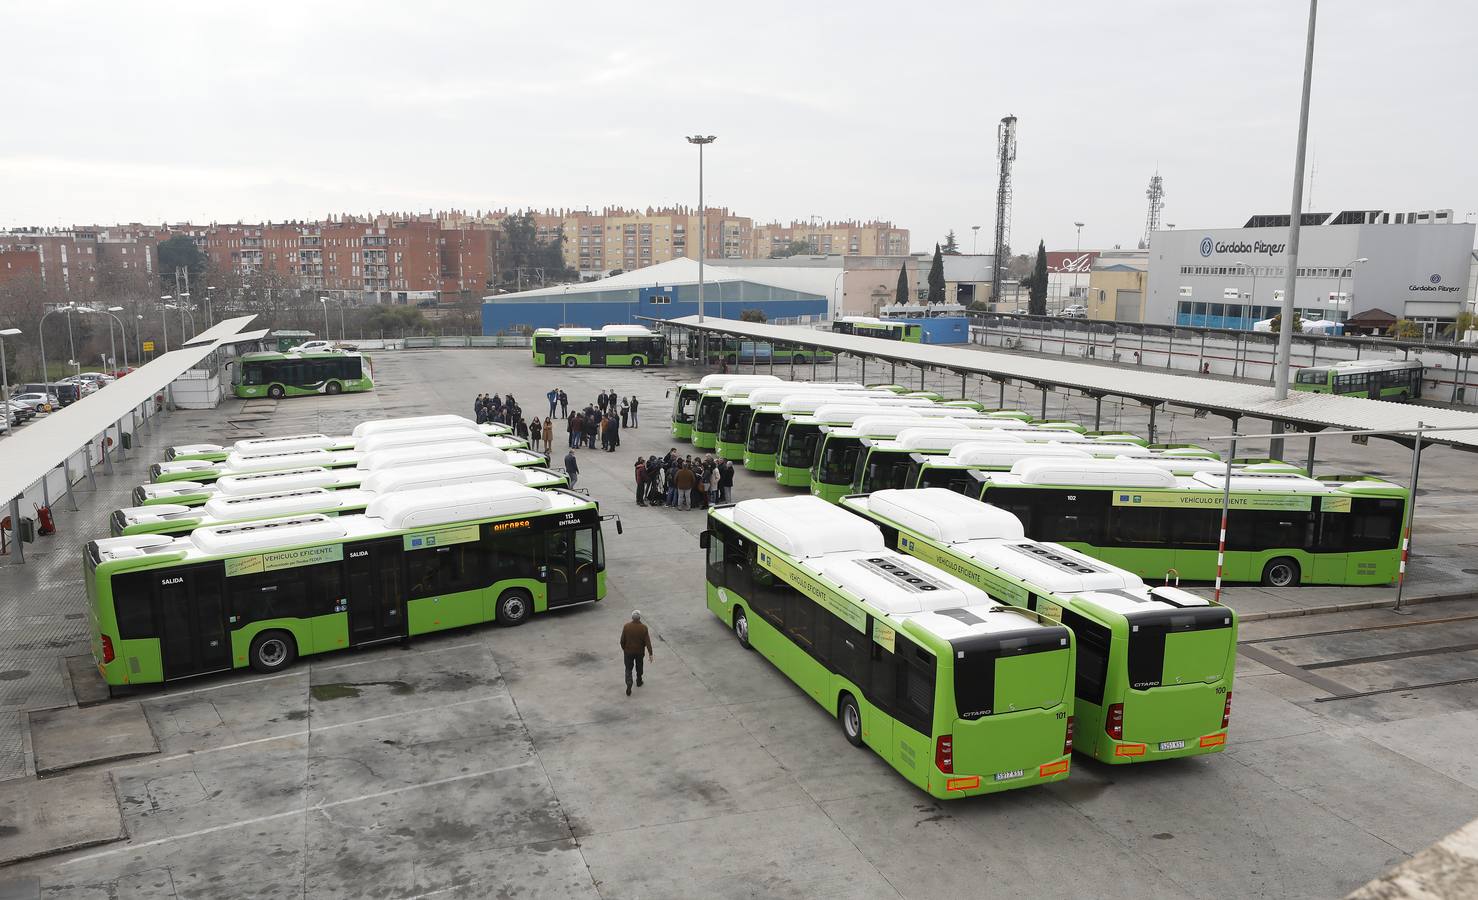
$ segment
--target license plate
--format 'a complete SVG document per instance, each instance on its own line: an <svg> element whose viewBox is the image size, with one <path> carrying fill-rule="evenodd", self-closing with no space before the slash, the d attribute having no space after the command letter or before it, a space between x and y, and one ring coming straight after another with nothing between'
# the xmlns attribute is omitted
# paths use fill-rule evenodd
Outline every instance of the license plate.
<svg viewBox="0 0 1478 900"><path fill-rule="evenodd" d="M1173 741L1164 741L1159 744L1159 751L1168 751L1184 749L1185 745L1185 740L1177 740Z"/></svg>
<svg viewBox="0 0 1478 900"><path fill-rule="evenodd" d="M1025 770L1014 770L1006 772L997 773L993 776L994 780L998 782L1023 777Z"/></svg>

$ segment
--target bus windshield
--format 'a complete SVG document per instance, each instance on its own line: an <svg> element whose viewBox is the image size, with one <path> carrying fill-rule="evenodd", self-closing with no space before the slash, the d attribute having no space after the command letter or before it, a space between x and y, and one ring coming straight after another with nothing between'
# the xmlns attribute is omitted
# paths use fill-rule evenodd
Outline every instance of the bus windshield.
<svg viewBox="0 0 1478 900"><path fill-rule="evenodd" d="M771 454L775 452L785 427L785 421L782 414L771 412L754 414L748 441L748 449L754 453Z"/></svg>
<svg viewBox="0 0 1478 900"><path fill-rule="evenodd" d="M694 413L696 408L699 391L694 388L682 388L679 392L673 417L676 422L689 425L693 420Z"/></svg>
<svg viewBox="0 0 1478 900"><path fill-rule="evenodd" d="M1220 607L1148 611L1129 615L1128 674L1131 688L1137 690L1199 682L1208 683L1222 679L1227 663L1227 654L1234 649L1230 612Z"/></svg>
<svg viewBox="0 0 1478 900"><path fill-rule="evenodd" d="M832 485L851 484L861 446L860 438L830 436L825 443L817 463L817 480L822 483Z"/></svg>
<svg viewBox="0 0 1478 900"><path fill-rule="evenodd" d="M899 489L907 487L907 481L912 465L911 454L907 451L887 451L873 450L867 457L865 473L860 488L865 492L889 489Z"/></svg>
<svg viewBox="0 0 1478 900"><path fill-rule="evenodd" d="M1296 383L1321 385L1327 383L1328 373L1328 369L1311 369L1307 368L1298 372L1296 378Z"/></svg>
<svg viewBox="0 0 1478 900"><path fill-rule="evenodd" d="M810 468L814 459L816 443L820 436L819 424L796 424L792 423L786 431L780 464L792 468Z"/></svg>
<svg viewBox="0 0 1478 900"><path fill-rule="evenodd" d="M699 400L694 421L694 427L696 431L711 433L717 431L718 421L724 405L724 399L720 396L707 396Z"/></svg>
<svg viewBox="0 0 1478 900"><path fill-rule="evenodd" d="M1065 627L1041 627L953 640L955 697L958 718L969 720L1032 708L1050 708L1060 701L1067 676L1069 633ZM1000 610L1000 615L1012 615L1012 611Z"/></svg>
<svg viewBox="0 0 1478 900"><path fill-rule="evenodd" d="M750 419L753 413L753 407L741 405L742 406L728 406L724 408L719 434L721 440L727 443L742 442L747 435Z"/></svg>

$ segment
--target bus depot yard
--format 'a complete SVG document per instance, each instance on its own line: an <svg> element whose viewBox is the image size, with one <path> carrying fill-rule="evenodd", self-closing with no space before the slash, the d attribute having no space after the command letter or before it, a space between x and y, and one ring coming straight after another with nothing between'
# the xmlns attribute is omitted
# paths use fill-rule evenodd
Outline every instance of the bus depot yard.
<svg viewBox="0 0 1478 900"><path fill-rule="evenodd" d="M842 722L771 662L757 621L749 653L717 612L714 535L724 528L771 548L808 515L857 515L834 505L774 522L635 505L632 462L639 456L697 452L668 431L673 391L705 374L693 368L540 368L522 351L424 350L376 353L373 392L228 401L217 410L171 413L71 511L59 511L59 533L29 546L26 566L0 567L0 758L1 888L18 896L80 897L710 897L1214 896L1331 897L1349 892L1469 821L1478 809L1478 774L1466 753L1478 723L1478 617L1471 535L1478 533L1465 454L1439 447L1424 453L1405 616L1390 611L1394 587L1230 585L1221 598L1239 617L1226 743L1202 755L1114 765L1084 755L1107 724L1077 718L1076 754L1058 743L1047 752L1071 765L1029 788L940 801L871 749L851 747ZM303 657L271 675L244 669L106 695L91 659L81 545L109 535L112 511L137 505L133 492L170 447L307 433L350 436L360 423L391 417L466 413L479 392L511 393L539 416L552 386L582 407L604 388L641 401L641 427L623 429L618 452L579 451L579 487L624 529L604 528L604 598L534 616L514 629L477 625L364 649ZM1405 486L1410 451L1386 441L1321 440L1315 474L1358 473ZM852 569L895 585L922 574L932 589L960 591L961 610L980 609L979 593L909 557L844 542L823 525ZM616 636L633 609L641 609L657 647L643 686L626 697ZM1224 451L1225 421L1160 410L1157 440ZM734 499L799 497L810 492L738 465ZM816 380L880 381L887 369L848 358L816 366ZM1147 411L1107 400L1101 430L1145 435ZM1092 401L1050 394L1050 419L1091 422ZM935 634L987 634L991 626L932 613ZM1039 412L1039 392L1007 388L1005 406ZM946 398L959 396L959 377L942 375L922 385ZM967 397L997 406L997 385L970 380ZM559 468L567 440L556 431L552 466ZM1265 454L1266 443L1237 449L1239 458ZM959 768L978 751L961 740ZM1303 464L1301 439L1284 454ZM913 751L934 763L937 744ZM1205 584L1180 586L1208 598Z"/></svg>

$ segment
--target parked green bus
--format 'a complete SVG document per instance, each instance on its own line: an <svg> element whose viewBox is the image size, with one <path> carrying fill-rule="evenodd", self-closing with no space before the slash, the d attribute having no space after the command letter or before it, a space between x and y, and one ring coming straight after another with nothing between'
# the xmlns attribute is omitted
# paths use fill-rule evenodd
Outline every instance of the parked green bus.
<svg viewBox="0 0 1478 900"><path fill-rule="evenodd" d="M771 376L731 375L723 383L704 389L699 393L690 431L690 440L695 448L706 450L716 449L722 414L728 400L746 397L751 389L781 384L780 380Z"/></svg>
<svg viewBox="0 0 1478 900"><path fill-rule="evenodd" d="M316 467L329 469L348 468L368 469L463 459L489 459L518 466L547 465L547 460L542 455L517 447L502 448L496 445L502 438L485 437L479 440L465 437L456 440L393 447L369 453L355 451L297 450L254 455L232 454L225 461L217 463L201 460L190 460L156 463L150 466L150 481L157 484L178 481L210 483L224 476Z"/></svg>
<svg viewBox="0 0 1478 900"><path fill-rule="evenodd" d="M507 481L539 489L567 487L567 476L539 467L520 468L487 460L471 460L464 462L385 469L365 476L359 486L336 489L318 485L299 486L261 493L236 494L218 493L194 505L157 503L121 508L110 515L110 532L114 537L142 534L188 535L194 528L312 513L334 516L362 514L376 497L397 491L493 481Z"/></svg>
<svg viewBox="0 0 1478 900"><path fill-rule="evenodd" d="M225 461L233 451L248 455L291 450L316 449L335 451L358 449L355 443L375 434L390 432L373 431L362 435L345 435L333 436L317 433L292 434L242 440L230 445L199 443L175 445L165 449L164 461L203 460L213 462ZM477 424L471 419L454 415L371 420L376 423L408 422L409 426L397 431L420 432L434 430L443 434L447 428L461 428L474 436L505 437L511 435L513 430L510 426L498 423Z"/></svg>
<svg viewBox="0 0 1478 900"><path fill-rule="evenodd" d="M640 325L604 325L601 329L579 328L535 329L531 340L533 364L540 366L590 367L620 367L641 368L648 365L666 365L666 343L661 334Z"/></svg>
<svg viewBox="0 0 1478 900"><path fill-rule="evenodd" d="M1209 581L1216 577L1224 473L1201 472L1187 478L1139 461L1046 459L1023 459L1008 472L988 474L978 498L1017 515L1031 539L1058 542L1156 581L1172 573L1183 579ZM1391 583L1397 576L1407 489L1374 479L1327 483L1294 473L1245 472L1233 470L1223 580L1287 587L1301 584L1370 585Z"/></svg>
<svg viewBox="0 0 1478 900"><path fill-rule="evenodd" d="M974 434L963 422L947 419L924 419L913 416L898 416L895 409L880 414L859 418L848 426L822 426L822 437L813 463L810 489L812 494L833 504L851 492L866 452L865 441L895 440L906 431L926 432L934 436L949 429L965 436Z"/></svg>
<svg viewBox="0 0 1478 900"><path fill-rule="evenodd" d="M695 333L689 335L688 357L695 360L702 358L706 347L706 365L754 365L758 366L781 365L805 365L813 362L830 363L835 361L835 353L820 348L802 347L775 347L769 342L721 338L711 335L704 337Z"/></svg>
<svg viewBox="0 0 1478 900"><path fill-rule="evenodd" d="M842 505L881 527L888 545L948 571L1004 601L1031 610L1071 628L1077 644L1074 748L1108 764L1145 762L1221 752L1227 741L1236 657L1238 618L1232 609L1174 587L1148 586L1137 576L1060 545L1025 540L1019 519L1004 511L941 489L887 490L842 500Z"/></svg>
<svg viewBox="0 0 1478 900"><path fill-rule="evenodd" d="M834 333L851 334L868 337L919 343L923 341L922 325L863 316L842 316L833 321L831 329Z"/></svg>
<svg viewBox="0 0 1478 900"><path fill-rule="evenodd" d="M1071 763L1075 646L1069 629L1038 614L996 602L984 592L947 573L885 548L879 528L811 496L750 500L710 510L701 543L707 552L706 605L745 647L756 650L840 722L845 738L856 747L869 747L917 787L938 798L959 798L1067 779Z"/></svg>
<svg viewBox="0 0 1478 900"><path fill-rule="evenodd" d="M852 425L861 417L884 415L888 410L867 400L842 400L818 406L813 414L788 416L775 460L774 472L777 483L790 487L809 487L822 438L822 427L840 427ZM897 418L919 418L907 412L901 412Z"/></svg>
<svg viewBox="0 0 1478 900"><path fill-rule="evenodd" d="M1313 366L1302 369L1296 375L1293 386L1296 390L1399 401L1418 399L1422 394L1423 363L1415 361L1391 360L1352 360L1325 366Z"/></svg>
<svg viewBox="0 0 1478 900"><path fill-rule="evenodd" d="M853 392L814 390L784 396L777 402L763 402L753 410L744 449L744 467L751 471L769 473L775 472L776 462L788 421L793 418L812 415L821 407L830 404L846 403ZM852 401L867 406L872 405L869 397L852 397ZM854 392L860 396L866 392Z"/></svg>
<svg viewBox="0 0 1478 900"><path fill-rule="evenodd" d="M112 686L153 683L249 666L264 673L284 669L298 656L378 643L478 623L520 624L532 613L601 599L606 590L600 512L591 499L568 491L540 491L504 481L394 493L376 499L362 516L306 515L198 529L185 538L150 535L98 539L85 545L84 564L93 656L104 681Z"/></svg>
<svg viewBox="0 0 1478 900"><path fill-rule="evenodd" d="M244 354L237 358L232 366L232 386L234 395L239 398L269 397L277 399L293 396L369 391L374 387L371 360L357 352L328 351L324 352L294 353L262 352Z"/></svg>

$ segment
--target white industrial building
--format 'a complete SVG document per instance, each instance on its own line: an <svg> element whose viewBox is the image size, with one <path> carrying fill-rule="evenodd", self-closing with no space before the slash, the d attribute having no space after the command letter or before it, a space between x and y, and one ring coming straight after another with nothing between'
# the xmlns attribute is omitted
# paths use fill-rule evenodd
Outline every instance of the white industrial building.
<svg viewBox="0 0 1478 900"><path fill-rule="evenodd" d="M1294 303L1302 318L1352 322L1410 319L1432 332L1455 320L1466 304L1474 256L1475 225L1453 223L1450 210L1407 213L1359 210L1336 213L1304 213L1302 223ZM1280 312L1288 263L1287 246L1289 216L1254 216L1241 228L1154 231L1150 239L1148 286L1144 322L1245 329Z"/></svg>

